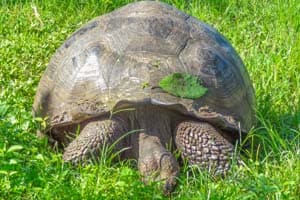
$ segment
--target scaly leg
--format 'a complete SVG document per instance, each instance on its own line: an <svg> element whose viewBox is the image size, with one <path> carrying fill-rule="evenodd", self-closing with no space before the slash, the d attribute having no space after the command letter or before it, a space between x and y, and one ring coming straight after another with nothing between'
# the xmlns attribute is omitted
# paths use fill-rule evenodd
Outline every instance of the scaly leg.
<svg viewBox="0 0 300 200"><path fill-rule="evenodd" d="M187 121L179 124L176 131L176 144L178 148L182 153L182 156L187 159L190 164L196 164L201 166L207 169L211 169L215 174L225 174L230 167L230 162L234 152L234 148L232 144L225 139L213 126L208 123L204 122L199 122Z"/></svg>
<svg viewBox="0 0 300 200"><path fill-rule="evenodd" d="M112 120L104 120L102 121L94 121L90 122L84 126L77 138L72 141L64 150L63 159L67 162L71 162L75 164L89 160L90 158L99 156L100 151L104 144L109 145L113 143L117 139L124 133L127 131L117 122Z"/></svg>
<svg viewBox="0 0 300 200"><path fill-rule="evenodd" d="M140 172L143 177L143 181L146 183L151 180L164 180L165 182L163 189L165 194L170 194L173 190L177 182L176 178L179 173L179 166L174 156L167 150L165 148L161 143L159 138L154 136L150 136L144 133L140 133L139 140L139 150L138 167Z"/></svg>

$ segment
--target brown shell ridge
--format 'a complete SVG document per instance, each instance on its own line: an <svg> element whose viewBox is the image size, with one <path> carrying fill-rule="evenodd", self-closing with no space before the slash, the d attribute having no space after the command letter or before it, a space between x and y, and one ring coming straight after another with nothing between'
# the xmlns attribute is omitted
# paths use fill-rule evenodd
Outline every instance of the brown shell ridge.
<svg viewBox="0 0 300 200"><path fill-rule="evenodd" d="M170 108L182 110L183 114L188 114L209 122L223 129L247 131L252 124L252 116L253 112L250 108L254 101L253 90L247 71L240 57L228 41L215 29L191 16L187 15L176 9L164 3L145 1L127 5L110 13L94 19L75 32L55 53L40 83L35 101L34 110L41 106L44 110L40 113L51 117L50 126L62 126L68 124L77 123L107 113L121 105L125 100L132 104L145 102ZM208 92L199 99L194 100L175 97L157 88L160 80L167 75L176 72L194 74L201 79L203 86L208 88Z"/></svg>

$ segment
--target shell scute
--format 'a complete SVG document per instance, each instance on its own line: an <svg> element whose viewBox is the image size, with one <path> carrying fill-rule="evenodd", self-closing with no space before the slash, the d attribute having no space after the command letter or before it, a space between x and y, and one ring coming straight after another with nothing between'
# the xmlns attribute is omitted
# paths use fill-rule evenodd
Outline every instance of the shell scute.
<svg viewBox="0 0 300 200"><path fill-rule="evenodd" d="M118 105L128 105L124 102L138 103L143 102L161 105L210 122L218 126L222 129L240 130L247 133L254 123L254 91L246 69L237 53L226 39L212 27L164 3L147 1L130 4L111 13L97 18L88 23L77 31L60 47L52 58L40 82L34 102L34 112L36 116L49 117L49 126L57 126L74 123L109 112ZM204 87L208 88L208 92L204 96L194 100L175 97L163 91L157 87L162 78L173 73L187 73L195 75L200 79Z"/></svg>

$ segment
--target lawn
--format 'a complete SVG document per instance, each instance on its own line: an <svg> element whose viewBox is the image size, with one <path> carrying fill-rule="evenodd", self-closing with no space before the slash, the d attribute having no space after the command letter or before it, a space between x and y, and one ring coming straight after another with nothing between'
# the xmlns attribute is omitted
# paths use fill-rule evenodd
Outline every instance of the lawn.
<svg viewBox="0 0 300 200"><path fill-rule="evenodd" d="M111 163L108 158L96 164L83 167L73 167L63 163L61 153L49 148L46 140L37 138L35 134L42 121L31 116L31 112L34 95L40 78L54 52L70 34L94 17L107 13L130 2L125 0L73 0L69 1L49 0L38 1L14 0L1 0L0 5L0 199L169 199L300 199L300 5L298 0L208 0L196 1L180 0L166 1L181 10L210 24L220 31L234 46L244 61L254 85L257 100L256 104L258 124L249 134L247 140L250 146L243 150L242 158L245 164L243 167L234 167L227 176L222 179L211 176L207 172L185 166L182 168L178 186L170 198L161 194L158 183L143 185L136 169L132 167L137 163L133 161Z"/></svg>

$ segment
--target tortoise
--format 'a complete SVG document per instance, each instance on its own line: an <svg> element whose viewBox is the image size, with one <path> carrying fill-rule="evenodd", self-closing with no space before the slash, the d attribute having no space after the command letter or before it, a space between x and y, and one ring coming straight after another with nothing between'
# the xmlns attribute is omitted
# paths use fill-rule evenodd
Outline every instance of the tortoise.
<svg viewBox="0 0 300 200"><path fill-rule="evenodd" d="M47 126L43 134L62 149L64 161L78 164L99 157L103 146L115 144L114 151L119 151L122 159L137 159L140 173L146 182L150 174L156 173L155 179L164 181L164 192L170 193L176 184L176 178L179 173L179 165L175 157L171 152L178 150L183 158L187 160L189 164L211 169L213 173L225 173L230 168L235 142L244 137L255 123L254 110L254 90L247 71L240 57L224 36L207 24L164 3L152 1L142 1L129 4L112 12L93 19L70 36L55 53L41 79L37 89L33 107L34 116L47 118ZM159 81L173 73L191 74L196 77L208 91L202 96L194 99L175 96L159 87Z"/></svg>

